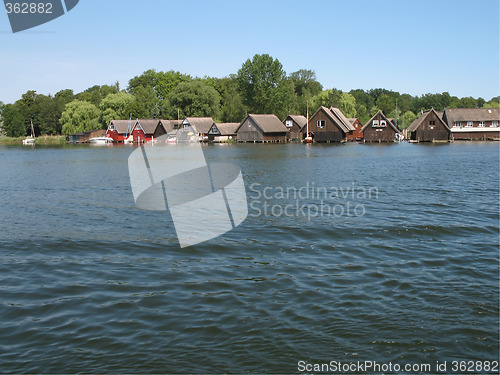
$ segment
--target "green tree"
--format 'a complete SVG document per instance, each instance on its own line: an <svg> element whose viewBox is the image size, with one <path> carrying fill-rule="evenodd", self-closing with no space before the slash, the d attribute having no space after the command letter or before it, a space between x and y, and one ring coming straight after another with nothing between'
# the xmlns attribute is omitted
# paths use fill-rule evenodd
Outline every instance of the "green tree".
<svg viewBox="0 0 500 375"><path fill-rule="evenodd" d="M281 64L278 59L273 59L270 55L266 54L261 55L255 54L252 60L247 59L238 71L238 85L239 89L242 94L244 104L248 106L250 112L257 113L273 113L280 109L275 106L282 104L275 100L278 88L281 82L285 79L286 75ZM287 91L281 86L282 92Z"/></svg>
<svg viewBox="0 0 500 375"><path fill-rule="evenodd" d="M321 84L317 81L315 72L311 70L302 69L297 71L290 74L289 78L294 84L295 91L298 96L306 96L311 97L316 95L320 93L323 89Z"/></svg>
<svg viewBox="0 0 500 375"><path fill-rule="evenodd" d="M81 132L99 129L99 118L100 112L98 108L91 103L86 101L75 100L65 105L64 113L62 113L60 121L62 126L62 133L66 135Z"/></svg>
<svg viewBox="0 0 500 375"><path fill-rule="evenodd" d="M152 87L144 87L140 86L135 89L133 97L133 101L130 107L130 112L134 118L158 118L160 114L159 102L157 97Z"/></svg>
<svg viewBox="0 0 500 375"><path fill-rule="evenodd" d="M342 111L345 116L349 118L353 118L357 116L356 104L356 100L354 96L348 93L342 92L341 95L340 99L338 103L338 108Z"/></svg>
<svg viewBox="0 0 500 375"><path fill-rule="evenodd" d="M310 108L311 112L315 112L322 106L329 108L330 106L338 107L338 105L341 100L342 95L342 91L334 88L332 89L325 90L313 97L310 103Z"/></svg>
<svg viewBox="0 0 500 375"><path fill-rule="evenodd" d="M218 91L221 98L220 116L221 122L239 122L244 118L247 113L247 109L243 102L242 96L238 90L238 83L236 75L229 75L231 76L215 80L215 89Z"/></svg>
<svg viewBox="0 0 500 375"><path fill-rule="evenodd" d="M499 108L500 106L500 96L492 98L489 102L484 103L483 108Z"/></svg>
<svg viewBox="0 0 500 375"><path fill-rule="evenodd" d="M3 131L7 136L12 137L19 137L27 135L27 129L26 125L25 120L16 104L8 104L4 106L2 113L3 123Z"/></svg>
<svg viewBox="0 0 500 375"><path fill-rule="evenodd" d="M111 120L116 119L128 119L131 113L134 102L134 98L133 95L124 92L120 92L115 94L110 94L103 99L99 107L101 111L100 122L101 126L103 129L109 124Z"/></svg>
<svg viewBox="0 0 500 375"><path fill-rule="evenodd" d="M129 84L127 90L130 94L135 94L139 87L146 88L152 88L157 96L159 102L164 101L169 93L181 83L193 80L190 76L172 70L165 72L157 72L153 69L149 69L141 74L140 76L136 76L129 80Z"/></svg>
<svg viewBox="0 0 500 375"><path fill-rule="evenodd" d="M348 93L343 92L337 89L330 89L322 92L314 97L311 102L311 108L314 113L321 105L328 108L333 106L340 109L346 117L353 118L357 116L357 105L356 100L354 96Z"/></svg>
<svg viewBox="0 0 500 375"><path fill-rule="evenodd" d="M199 80L179 84L176 88L169 93L163 107L164 113L171 118L176 118L178 109L181 117L210 117L217 119L219 115L220 97L218 92L212 87L205 84Z"/></svg>
<svg viewBox="0 0 500 375"><path fill-rule="evenodd" d="M96 85L91 87L87 89L83 92L77 94L74 99L87 101L93 103L97 107L99 107L102 100L106 97L111 94L115 94L119 92L119 85L117 81L114 85L101 85L103 86Z"/></svg>
<svg viewBox="0 0 500 375"><path fill-rule="evenodd" d="M412 111L405 111L398 124L399 127L403 129L404 128L408 128L409 126L417 117Z"/></svg>
<svg viewBox="0 0 500 375"><path fill-rule="evenodd" d="M383 93L378 96L378 98L376 101L376 107L380 109L387 116L391 118L394 117L395 110L396 106L396 99L388 94L387 93Z"/></svg>
<svg viewBox="0 0 500 375"><path fill-rule="evenodd" d="M301 69L301 70L294 72L290 74L288 79L293 83L295 92L295 107L298 114L306 115L307 102L311 100L314 96L319 94L322 90L322 85L317 81L315 72L311 70Z"/></svg>

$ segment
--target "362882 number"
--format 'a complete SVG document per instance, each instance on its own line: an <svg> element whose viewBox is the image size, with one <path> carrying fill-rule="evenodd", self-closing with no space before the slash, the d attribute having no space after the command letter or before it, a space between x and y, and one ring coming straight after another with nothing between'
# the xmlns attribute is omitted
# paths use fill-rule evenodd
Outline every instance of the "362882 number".
<svg viewBox="0 0 500 375"><path fill-rule="evenodd" d="M7 14L12 14L10 13L19 14L52 14L52 7L53 7L52 3L30 3L22 2L24 3L17 2L13 3L5 3Z"/></svg>
<svg viewBox="0 0 500 375"><path fill-rule="evenodd" d="M471 372L475 373L480 372L493 372L497 373L499 368L499 361L453 361L451 371L456 372Z"/></svg>

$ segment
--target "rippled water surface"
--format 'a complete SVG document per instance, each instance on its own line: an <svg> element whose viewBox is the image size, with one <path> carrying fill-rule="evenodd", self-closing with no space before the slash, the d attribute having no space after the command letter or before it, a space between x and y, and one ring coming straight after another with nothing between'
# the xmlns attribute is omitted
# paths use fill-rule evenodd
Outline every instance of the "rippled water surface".
<svg viewBox="0 0 500 375"><path fill-rule="evenodd" d="M134 205L126 163L132 147L96 147L28 148L0 146L0 373L93 373L295 373L301 360L309 363L371 361L402 363L431 363L458 360L498 360L499 272L499 148L497 143L456 143L443 145L403 144L379 145L211 145L203 148L209 162L231 162L241 167L247 190L249 216L241 226L209 242L181 249L169 213L144 211Z"/></svg>

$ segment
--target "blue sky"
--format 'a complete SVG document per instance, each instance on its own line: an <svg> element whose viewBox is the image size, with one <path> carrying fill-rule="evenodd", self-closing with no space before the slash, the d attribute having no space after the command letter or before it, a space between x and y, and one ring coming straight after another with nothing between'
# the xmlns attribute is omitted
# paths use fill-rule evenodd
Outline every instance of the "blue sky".
<svg viewBox="0 0 500 375"><path fill-rule="evenodd" d="M5 11L0 7L0 101L11 104L29 89L47 95L68 88L78 92L97 84L111 84L117 81L125 89L129 79L151 68L164 71L175 70L195 76L223 77L236 72L245 60L256 54L267 53L279 59L287 73L303 69L313 69L325 89L334 87L346 91L357 88L367 89L380 87L414 95L447 91L452 95L482 97L488 100L500 94L499 55L499 0L464 1L460 0L370 0L311 0L307 1L257 0L247 2L222 0L80 0L79 4L64 16L33 29L13 34Z"/></svg>

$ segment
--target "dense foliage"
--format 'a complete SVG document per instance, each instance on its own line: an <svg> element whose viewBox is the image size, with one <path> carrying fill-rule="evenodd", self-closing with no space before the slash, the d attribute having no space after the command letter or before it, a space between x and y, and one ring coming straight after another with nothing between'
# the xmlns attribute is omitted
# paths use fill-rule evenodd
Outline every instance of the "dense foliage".
<svg viewBox="0 0 500 375"><path fill-rule="evenodd" d="M105 129L111 119L146 118L172 118L192 116L209 116L220 122L240 122L247 113L272 113L283 119L288 114L306 114L308 102L310 115L321 106L334 106L340 108L347 117L358 117L363 124L380 109L389 117L395 118L399 127L406 127L425 109L499 107L500 96L487 101L482 98L458 98L446 92L414 96L379 88L370 90L357 89L346 92L333 88L324 90L312 70L302 69L287 75L278 59L265 54L254 56L244 62L238 72L223 78L206 77L196 78L175 71L159 72L152 69L130 79L127 88L120 90L119 84L95 86L76 94L68 89L57 92L54 96L39 94L33 90L28 91L13 104L0 104L0 120L3 124L2 131L7 136L16 137L28 135L32 119L37 134L68 134L101 128Z"/></svg>

